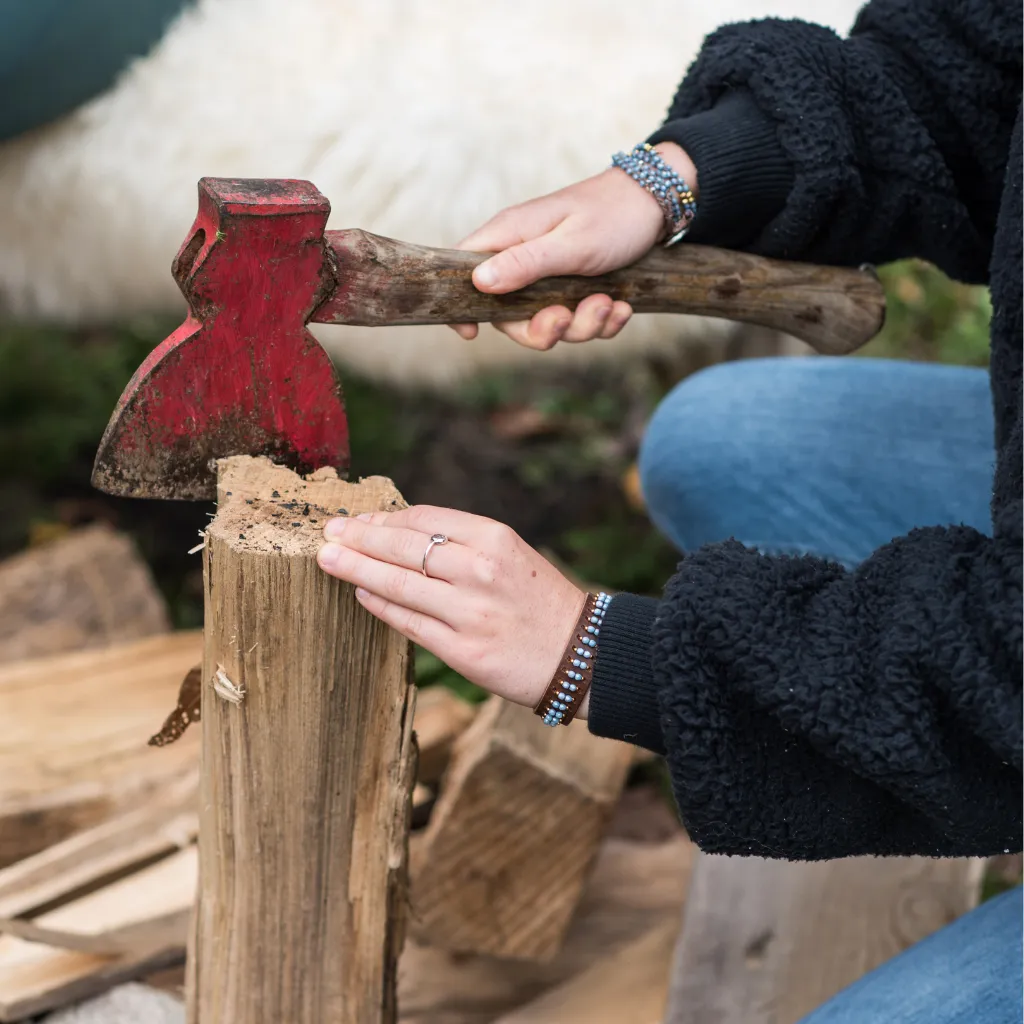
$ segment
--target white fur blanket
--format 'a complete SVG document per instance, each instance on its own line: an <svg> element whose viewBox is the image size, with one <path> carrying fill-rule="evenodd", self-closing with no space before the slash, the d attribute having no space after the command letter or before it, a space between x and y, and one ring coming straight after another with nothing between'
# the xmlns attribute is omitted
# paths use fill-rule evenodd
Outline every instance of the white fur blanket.
<svg viewBox="0 0 1024 1024"><path fill-rule="evenodd" d="M60 122L0 146L0 306L8 315L83 323L184 308L168 267L195 214L197 179L204 175L308 178L332 201L331 227L356 226L411 241L451 245L500 208L559 187L605 167L612 152L642 139L660 123L677 83L708 32L720 23L768 15L801 16L847 30L860 0L646 0L641 4L604 0L201 0L179 18L153 52L127 69L113 89ZM443 327L394 329L316 328L344 365L373 376L411 384L442 384L484 367L510 362L545 361L547 365L675 346L693 335L726 337L733 326L694 318L641 317L613 342L558 346L553 355L528 354L490 329L468 344Z"/></svg>

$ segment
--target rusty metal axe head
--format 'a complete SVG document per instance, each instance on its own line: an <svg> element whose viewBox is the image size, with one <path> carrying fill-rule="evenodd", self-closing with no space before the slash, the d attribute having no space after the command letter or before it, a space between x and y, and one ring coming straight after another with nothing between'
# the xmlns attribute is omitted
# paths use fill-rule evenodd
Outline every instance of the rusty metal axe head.
<svg viewBox="0 0 1024 1024"><path fill-rule="evenodd" d="M199 184L199 213L171 268L191 311L184 323L149 355L127 386L100 442L92 477L94 485L113 494L156 498L211 499L215 496L216 459L233 454L266 455L303 473L329 464L343 471L349 466L348 429L340 386L330 359L305 326L316 308L334 289L335 281L324 237L330 204L310 182L283 180L236 180L203 178Z"/></svg>

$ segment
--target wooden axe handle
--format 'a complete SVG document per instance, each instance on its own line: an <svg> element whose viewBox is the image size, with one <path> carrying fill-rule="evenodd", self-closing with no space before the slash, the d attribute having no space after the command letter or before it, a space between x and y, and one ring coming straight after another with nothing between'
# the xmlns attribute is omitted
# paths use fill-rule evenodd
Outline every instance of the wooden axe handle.
<svg viewBox="0 0 1024 1024"><path fill-rule="evenodd" d="M871 267L858 270L779 261L716 248L685 244L668 249L657 247L633 265L604 275L549 278L507 295L488 295L477 290L471 281L472 270L489 255L403 243L355 229L326 232L328 258L334 257L335 290L311 317L316 322L369 326L391 326L526 319L547 306L558 304L572 308L587 295L603 293L630 303L636 313L695 314L729 319L778 330L800 338L825 355L844 355L858 349L876 335L884 322L886 296Z"/></svg>

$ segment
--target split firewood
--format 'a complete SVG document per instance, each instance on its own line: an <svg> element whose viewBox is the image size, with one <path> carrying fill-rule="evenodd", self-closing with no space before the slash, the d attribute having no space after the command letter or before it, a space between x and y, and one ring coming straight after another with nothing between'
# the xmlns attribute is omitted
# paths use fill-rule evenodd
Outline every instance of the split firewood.
<svg viewBox="0 0 1024 1024"><path fill-rule="evenodd" d="M327 517L405 507L392 482L376 476L356 484L338 480L333 470L320 470L305 480L266 459L235 457L219 462L218 513L205 532L205 638L201 694L200 885L187 971L187 1014L195 1024L271 1021L293 1024L385 1024L395 1020L395 963L404 938L407 845L415 771L410 644L361 607L351 586L322 573L315 561Z"/></svg>
<svg viewBox="0 0 1024 1024"><path fill-rule="evenodd" d="M0 663L110 645L167 632L170 627L166 607L148 569L129 538L102 524L75 530L50 543L27 550L0 563Z"/></svg>
<svg viewBox="0 0 1024 1024"><path fill-rule="evenodd" d="M554 961L544 963L451 953L414 941L408 941L399 964L399 1004L401 1024L486 1024L576 976L604 958L638 941L661 923L677 929L695 850L680 831L673 838L660 843L608 839L603 842L566 936L562 952ZM620 1020L633 1021L628 1013Z"/></svg>
<svg viewBox="0 0 1024 1024"><path fill-rule="evenodd" d="M197 833L198 770L194 770L153 794L143 807L124 812L0 871L0 918L20 917L45 906L56 907L86 889L95 888L192 843Z"/></svg>
<svg viewBox="0 0 1024 1024"><path fill-rule="evenodd" d="M185 632L145 639L100 650L89 650L0 666L0 862L1 868L43 850L78 831L99 824L115 813L143 806L157 793L195 769L198 758L198 734L189 733L178 742L160 751L147 745L147 740L175 703L182 679L201 654L200 634Z"/></svg>
<svg viewBox="0 0 1024 1024"><path fill-rule="evenodd" d="M591 735L584 721L556 729L544 728L532 711L492 697L456 743L444 785L413 862L411 933L432 945L455 952L486 953L495 956L543 960L557 954L631 764L632 747Z"/></svg>
<svg viewBox="0 0 1024 1024"><path fill-rule="evenodd" d="M448 764L453 743L474 719L478 708L457 696L450 690L438 684L418 691L414 721L414 727L419 751L418 782L433 786L439 782Z"/></svg>
<svg viewBox="0 0 1024 1024"><path fill-rule="evenodd" d="M197 881L197 849L193 845L146 868L34 919L25 932L63 944L49 945L13 935L0 935L0 1022L20 1021L104 990L118 982L138 976L183 956Z"/></svg>

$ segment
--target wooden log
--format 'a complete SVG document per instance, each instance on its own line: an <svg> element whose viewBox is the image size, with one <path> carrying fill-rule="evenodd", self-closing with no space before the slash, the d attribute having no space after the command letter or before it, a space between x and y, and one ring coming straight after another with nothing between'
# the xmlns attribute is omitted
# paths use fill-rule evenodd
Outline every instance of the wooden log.
<svg viewBox="0 0 1024 1024"><path fill-rule="evenodd" d="M419 755L417 778L420 783L433 786L438 783L447 767L453 743L466 729L473 720L477 710L475 706L457 696L450 690L439 684L418 691L417 695L414 725Z"/></svg>
<svg viewBox="0 0 1024 1024"><path fill-rule="evenodd" d="M148 746L148 739L175 705L182 678L201 655L202 643L199 633L186 632L150 638L105 649L84 651L0 666L0 842L0 868L64 840L75 831L97 825L114 813L142 806L157 793L195 768L198 756L198 730L191 730L175 744L158 750Z"/></svg>
<svg viewBox="0 0 1024 1024"><path fill-rule="evenodd" d="M643 937L661 922L669 921L677 931L695 849L677 825L671 837L653 839L664 834L663 812L648 805L650 825L638 827L638 810L622 801L616 810L608 833L618 835L628 832L649 838L641 839L608 838L603 841L566 936L562 953L552 962L543 963L450 953L408 940L399 960L399 1024L491 1024L495 1018L524 1004ZM167 969L145 978L146 983L179 996L184 987L184 967ZM622 827L617 822L624 813L627 820Z"/></svg>
<svg viewBox="0 0 1024 1024"><path fill-rule="evenodd" d="M45 545L25 551L0 563L0 663L104 646L167 632L170 626L165 603L131 539L99 523L74 531Z"/></svg>
<svg viewBox="0 0 1024 1024"><path fill-rule="evenodd" d="M666 1024L793 1024L843 988L900 951L958 917L976 904L981 870L981 861L862 857L810 863L700 855L697 859L675 956Z"/></svg>
<svg viewBox="0 0 1024 1024"><path fill-rule="evenodd" d="M235 457L219 463L219 512L206 531L199 896L188 966L188 1018L192 1024L284 1022L291 1024L373 1024L395 1020L395 966L404 935L406 855L415 761L409 643L361 609L350 586L324 574L314 563L325 520L332 515L398 508L405 504L389 480L374 478L350 485L324 469L305 480L263 459Z"/></svg>
<svg viewBox="0 0 1024 1024"><path fill-rule="evenodd" d="M545 728L531 710L492 697L455 746L446 779L412 867L412 933L432 945L455 952L487 953L494 956L544 960L557 954L631 764L632 747L591 735L583 721L558 729Z"/></svg>

